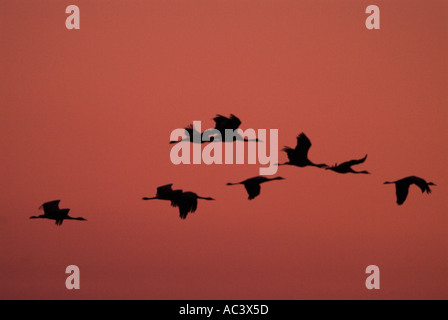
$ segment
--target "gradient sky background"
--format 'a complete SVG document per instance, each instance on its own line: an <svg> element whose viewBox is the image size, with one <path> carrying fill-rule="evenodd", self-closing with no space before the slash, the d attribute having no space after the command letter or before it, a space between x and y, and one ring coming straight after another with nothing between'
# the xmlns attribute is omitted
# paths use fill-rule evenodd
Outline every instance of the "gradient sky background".
<svg viewBox="0 0 448 320"><path fill-rule="evenodd" d="M444 299L448 298L447 175L448 1L267 1L263 0L131 1L0 1L1 86L0 187L0 299ZM342 175L314 168L280 167L278 174L287 179L263 185L260 197L248 202L244 188L224 185L258 175L259 165L172 165L170 159L169 132L199 119L205 129L214 125L211 119L217 114L236 114L242 121L242 128L279 129L279 146L294 146L297 133L305 132L313 143L309 158L330 164L369 155L361 169L372 171L372 175ZM200 202L198 211L182 221L166 201L143 202L140 197L154 195L156 187L168 183L218 200ZM438 183L430 197L413 188L407 201L401 208L395 204L394 188L381 183L414 174ZM60 198L62 207L71 208L71 215L87 217L88 222L67 221L59 228L50 220L29 220L43 202ZM370 31L365 28L365 7L375 3L381 8L381 30ZM65 8L72 3L81 7L81 30L70 31L65 28ZM381 290L370 291L365 288L365 268L373 263L381 269ZM72 263L81 269L81 291L65 289L65 268ZM281 163L287 159L283 152L279 153Z"/></svg>

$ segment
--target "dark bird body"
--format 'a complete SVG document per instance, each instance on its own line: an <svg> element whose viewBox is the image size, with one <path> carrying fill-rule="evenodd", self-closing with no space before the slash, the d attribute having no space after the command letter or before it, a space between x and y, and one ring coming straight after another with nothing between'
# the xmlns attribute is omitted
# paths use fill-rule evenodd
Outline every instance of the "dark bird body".
<svg viewBox="0 0 448 320"><path fill-rule="evenodd" d="M331 170L335 172L345 174L345 173L364 174L370 174L370 172L366 171L356 171L352 169L352 166L364 163L367 158L367 154L365 157L361 159L348 161L340 164L335 164L334 166L325 168L328 170Z"/></svg>
<svg viewBox="0 0 448 320"><path fill-rule="evenodd" d="M185 219L189 213L193 213L197 210L198 199L209 200L216 200L210 197L202 197L193 192L180 190L181 189L175 190L172 189L172 184L168 184L157 188L157 192L155 197L150 198L146 197L142 198L144 200L152 200L157 199L162 200L166 200L170 201L173 207L178 207L180 216L181 219Z"/></svg>
<svg viewBox="0 0 448 320"><path fill-rule="evenodd" d="M295 148L293 149L289 147L283 147L282 151L286 152L288 157L289 161L278 165L292 165L300 167L313 166L321 168L325 168L328 166L325 164L316 164L309 160L308 155L309 150L312 145L308 137L303 133L302 133L297 136L297 143Z"/></svg>
<svg viewBox="0 0 448 320"><path fill-rule="evenodd" d="M285 178L281 177L269 178L261 176L257 176L237 183L227 183L227 185L236 185L240 184L244 185L245 188L249 196L248 199L251 200L258 196L260 194L261 188L260 184L270 181L277 180L281 180Z"/></svg>
<svg viewBox="0 0 448 320"><path fill-rule="evenodd" d="M44 215L34 216L30 217L30 219L46 219L55 220L56 225L60 226L63 222L65 220L74 220L85 221L87 220L81 217L72 217L68 216L70 209L59 209L59 206L60 200L56 200L54 201L47 202L40 206L39 209L44 211Z"/></svg>
<svg viewBox="0 0 448 320"><path fill-rule="evenodd" d="M395 184L396 190L397 204L402 205L405 201L409 192L409 188L413 183L421 189L422 193L426 192L428 194L432 192L429 186L435 186L434 182L427 182L423 179L415 176L410 176L396 181L390 182L384 182L384 184Z"/></svg>

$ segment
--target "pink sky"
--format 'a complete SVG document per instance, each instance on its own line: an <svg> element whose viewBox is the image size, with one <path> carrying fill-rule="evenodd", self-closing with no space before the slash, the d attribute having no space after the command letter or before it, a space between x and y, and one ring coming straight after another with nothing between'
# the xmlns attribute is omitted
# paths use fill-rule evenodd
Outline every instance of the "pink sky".
<svg viewBox="0 0 448 320"><path fill-rule="evenodd" d="M447 176L447 57L448 3L444 1L378 1L381 12L381 30L368 31L365 27L365 9L371 1L248 1L107 1L0 1L1 80L0 193L0 299L426 299L448 298ZM372 172L371 176L342 175L315 168L281 167L277 173L287 179L264 184L260 196L249 202L243 187L226 187L227 182L240 181L258 174L259 165L173 165L170 161L169 132L200 119L204 129L212 127L215 114L236 114L242 121L242 128L279 129L279 146L294 146L297 133L305 132L313 143L310 159L331 164L369 155L360 169ZM218 200L200 202L197 212L182 221L166 201L143 202L141 196L154 196L156 187L168 183ZM415 174L438 184L431 195L423 195L414 186L405 205L396 206L394 188L381 183ZM67 221L59 228L51 221L29 219L43 202L60 198L62 207L71 209L71 215L86 217L88 222ZM70 31L65 28L65 6L76 3L81 11L81 30ZM81 290L70 291L65 288L65 268L73 263L81 268ZM381 267L381 290L370 291L365 288L365 268L371 264ZM280 151L279 162L286 162L286 155Z"/></svg>

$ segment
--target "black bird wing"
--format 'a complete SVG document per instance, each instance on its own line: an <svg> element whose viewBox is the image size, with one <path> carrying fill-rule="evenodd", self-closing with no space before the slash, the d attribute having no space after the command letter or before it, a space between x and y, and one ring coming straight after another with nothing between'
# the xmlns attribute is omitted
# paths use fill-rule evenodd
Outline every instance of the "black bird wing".
<svg viewBox="0 0 448 320"><path fill-rule="evenodd" d="M367 153L364 158L356 160L351 160L340 164L339 166L342 167L351 167L351 166L363 163L367 158Z"/></svg>
<svg viewBox="0 0 448 320"><path fill-rule="evenodd" d="M402 205L405 201L408 195L409 189L410 184L409 184L405 182L396 182L396 191L397 203L398 205Z"/></svg>
<svg viewBox="0 0 448 320"><path fill-rule="evenodd" d="M188 135L192 140L193 134L193 133L195 130L192 124L188 125L190 126L185 127L185 131L186 135Z"/></svg>
<svg viewBox="0 0 448 320"><path fill-rule="evenodd" d="M249 197L248 199L251 200L258 196L260 194L261 188L260 183L251 181L249 182L244 183L245 188L248 193Z"/></svg>
<svg viewBox="0 0 448 320"><path fill-rule="evenodd" d="M227 129L236 130L241 124L241 122L239 118L232 114L229 118L218 114L213 120L215 121L215 129L216 129L222 133L222 134L225 133L225 129Z"/></svg>
<svg viewBox="0 0 448 320"><path fill-rule="evenodd" d="M235 116L236 115L231 114L229 121L229 124L228 124L230 128L236 130L234 129L240 128L238 127L242 124L241 123L240 119Z"/></svg>
<svg viewBox="0 0 448 320"><path fill-rule="evenodd" d="M164 185L157 188L157 192L156 195L158 196L165 195L172 192L173 191L172 186L174 184L166 184L168 185Z"/></svg>
<svg viewBox="0 0 448 320"><path fill-rule="evenodd" d="M58 212L59 212L59 204L61 200L56 200L48 202L47 202L43 204L38 208L41 210L43 210L45 214L54 214Z"/></svg>
<svg viewBox="0 0 448 320"><path fill-rule="evenodd" d="M215 129L216 129L221 132L223 132L226 124L229 119L228 118L218 114L213 120L215 121Z"/></svg>
<svg viewBox="0 0 448 320"><path fill-rule="evenodd" d="M171 202L171 206L173 207L177 207L178 205L179 200L182 195L183 191L184 190L179 189L178 190L174 190L170 193L167 196L168 200L172 201Z"/></svg>
<svg viewBox="0 0 448 320"><path fill-rule="evenodd" d="M197 207L197 198L195 194L190 192L183 192L176 201L176 204L179 208L180 219L185 219L190 212L193 213L196 211Z"/></svg>
<svg viewBox="0 0 448 320"><path fill-rule="evenodd" d="M308 156L308 152L311 146L312 146L311 142L307 136L303 133L302 133L297 136L297 142L296 146L294 150L297 155L303 158L307 158Z"/></svg>
<svg viewBox="0 0 448 320"><path fill-rule="evenodd" d="M157 188L157 191L156 196L160 199L170 200L171 202L171 206L176 207L177 205L177 201L181 195L183 191L179 189L177 190L173 190L172 187L173 184L166 184L168 185L161 186Z"/></svg>

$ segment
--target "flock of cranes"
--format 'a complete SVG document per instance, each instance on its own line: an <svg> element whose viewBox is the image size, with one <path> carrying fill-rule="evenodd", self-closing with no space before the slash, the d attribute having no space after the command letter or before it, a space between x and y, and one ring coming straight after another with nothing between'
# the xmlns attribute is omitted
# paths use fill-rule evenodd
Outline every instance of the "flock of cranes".
<svg viewBox="0 0 448 320"><path fill-rule="evenodd" d="M304 133L300 133L297 137L297 142L295 148L286 147L281 150L287 153L288 161L277 165L290 165L300 167L305 167L310 166L333 171L337 173L344 174L350 173L357 174L369 174L369 171L356 171L351 167L362 164L367 160L367 154L361 159L355 159L331 166L322 163L318 164L311 161L308 157L309 150L312 145L310 140ZM171 206L179 208L179 215L181 219L185 219L189 213L193 213L197 210L198 200L216 200L210 197L202 197L191 191L184 191L180 189L173 190L171 183L163 186L158 187L155 197L143 197L142 200L170 200ZM431 193L430 186L436 185L431 182L427 182L423 179L415 176L410 176L399 180L391 182L384 182L384 184L395 184L397 204L402 205L405 201L408 195L410 186L414 184L421 189L422 193ZM30 217L30 219L46 219L55 220L57 225L61 225L64 220L74 220L85 221L86 219L79 217L75 218L68 215L70 209L60 209L59 204L60 200L54 200L43 204L39 209L43 209L44 214ZM243 184L249 196L248 199L252 200L260 194L262 183L277 180L283 180L283 177L278 177L270 178L262 176L258 176L236 183L227 183L228 186ZM215 122L215 128L224 138L226 129L237 130L242 122L233 114L228 117L218 115L213 119ZM199 132L191 125L185 128L188 137L178 141L172 141L169 143L177 143L183 141L188 141L194 143L214 142L214 137L208 133L204 132ZM234 135L232 140L263 142L257 139L246 139L239 135ZM201 140L197 142L193 140L193 133L201 135Z"/></svg>

